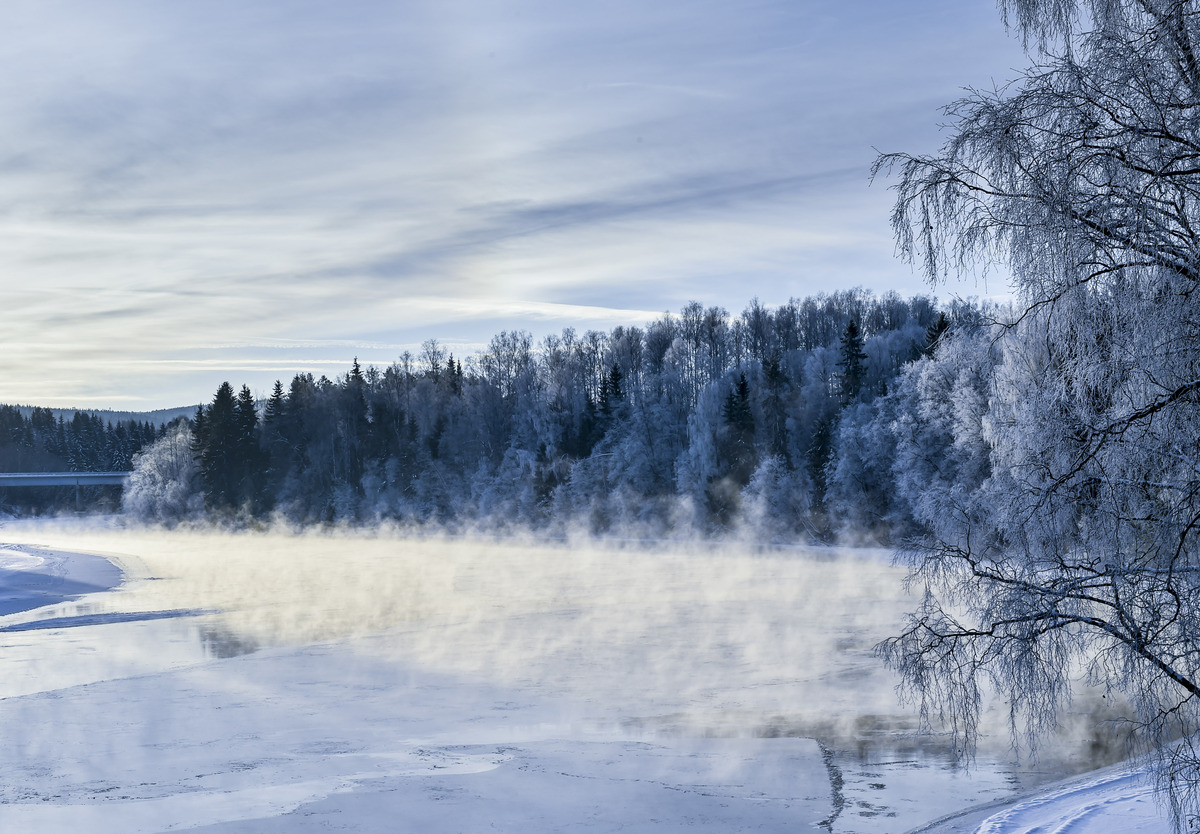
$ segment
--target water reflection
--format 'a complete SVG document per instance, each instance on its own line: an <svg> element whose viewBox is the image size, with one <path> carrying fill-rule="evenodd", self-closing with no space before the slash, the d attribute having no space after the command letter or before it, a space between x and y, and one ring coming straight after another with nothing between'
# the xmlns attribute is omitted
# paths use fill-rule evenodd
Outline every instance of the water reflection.
<svg viewBox="0 0 1200 834"><path fill-rule="evenodd" d="M3 660L4 675L0 675L0 699L53 691L104 681L151 674L207 661L194 617L163 617L97 620L96 614L78 615L68 606L59 606L57 615L37 619L0 633L0 656Z"/></svg>
<svg viewBox="0 0 1200 834"><path fill-rule="evenodd" d="M198 637L208 656L215 659L231 658L251 654L259 650L259 644L253 638L241 636L218 623L209 623L201 626L197 629Z"/></svg>

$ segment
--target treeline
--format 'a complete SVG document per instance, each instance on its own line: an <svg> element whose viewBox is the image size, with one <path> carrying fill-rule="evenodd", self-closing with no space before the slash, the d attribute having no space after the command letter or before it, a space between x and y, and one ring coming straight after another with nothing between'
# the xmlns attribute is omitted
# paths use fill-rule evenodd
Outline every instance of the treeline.
<svg viewBox="0 0 1200 834"><path fill-rule="evenodd" d="M50 409L35 407L27 417L18 406L0 404L0 472L90 471L124 471L132 469L134 456L163 435L164 430L149 422L132 420L109 422L94 414L76 411L70 419L56 418ZM9 511L26 512L41 512L75 506L75 488L50 489L40 488L9 488L0 490L0 505ZM86 496L90 504L102 498L114 503L120 492L117 488L91 487Z"/></svg>
<svg viewBox="0 0 1200 834"><path fill-rule="evenodd" d="M932 353L946 329L976 327L982 315L976 306L961 302L939 310L933 300L853 290L799 300L771 309L754 301L738 316L695 302L644 327L617 327L610 332L565 330L536 343L528 332L501 332L479 355L456 359L434 340L385 369L354 367L336 380L301 373L258 404L249 389L224 384L191 420L139 457L125 507L141 518L169 521L198 514L264 516L276 512L298 523L379 521L506 524L540 527L582 524L597 534L636 525L647 533L685 527L710 532L749 526L765 538L830 537L854 527L886 538L910 523L877 476L889 464L866 446L865 432L907 366Z"/></svg>

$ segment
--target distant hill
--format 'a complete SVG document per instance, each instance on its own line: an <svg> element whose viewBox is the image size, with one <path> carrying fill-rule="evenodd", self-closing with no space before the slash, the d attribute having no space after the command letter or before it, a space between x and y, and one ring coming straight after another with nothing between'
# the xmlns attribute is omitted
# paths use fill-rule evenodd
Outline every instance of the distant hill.
<svg viewBox="0 0 1200 834"><path fill-rule="evenodd" d="M69 421L76 412L98 415L103 421L114 423L126 421L150 422L157 426L165 425L180 416L192 417L195 413L197 405L180 407L141 412L134 412L81 408L55 408L49 409L57 420L60 416ZM33 410L33 406L22 405L17 407L23 417L29 417Z"/></svg>

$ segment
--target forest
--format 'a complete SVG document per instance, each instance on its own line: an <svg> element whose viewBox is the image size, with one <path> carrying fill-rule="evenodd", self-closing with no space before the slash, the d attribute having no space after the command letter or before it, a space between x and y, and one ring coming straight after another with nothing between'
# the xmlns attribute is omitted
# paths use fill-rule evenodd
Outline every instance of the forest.
<svg viewBox="0 0 1200 834"><path fill-rule="evenodd" d="M242 520L278 516L296 523L397 523L526 528L622 535L748 535L764 541L891 540L911 530L921 487L911 472L917 459L953 456L972 415L953 415L962 361L988 361L987 309L960 301L940 310L932 299L848 290L767 307L753 300L739 316L694 302L647 325L578 333L569 329L536 342L527 332L500 332L478 355L456 358L433 340L384 369L354 365L335 380L300 373L260 402L248 387L224 383L191 421L178 423L137 457L124 507L138 519L168 523L204 517Z"/></svg>

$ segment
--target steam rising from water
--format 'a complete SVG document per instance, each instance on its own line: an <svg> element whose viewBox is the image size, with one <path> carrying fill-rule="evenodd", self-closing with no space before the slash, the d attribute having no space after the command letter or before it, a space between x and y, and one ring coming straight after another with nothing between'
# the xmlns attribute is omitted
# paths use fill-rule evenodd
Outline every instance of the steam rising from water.
<svg viewBox="0 0 1200 834"><path fill-rule="evenodd" d="M106 530L17 525L5 528L3 538L107 554L127 571L126 587L95 599L94 605L115 611L214 610L221 612L202 626L204 637L221 654L278 646L347 641L350 650L441 672L468 675L570 703L585 720L634 730L725 735L805 735L829 738L843 748L910 742L917 723L914 711L897 705L894 678L871 654L872 645L895 631L912 601L903 594L903 574L882 551L765 551L692 545L648 547L360 534ZM998 752L1008 743L1001 729L990 742ZM1079 730L1089 744L1090 722Z"/></svg>

